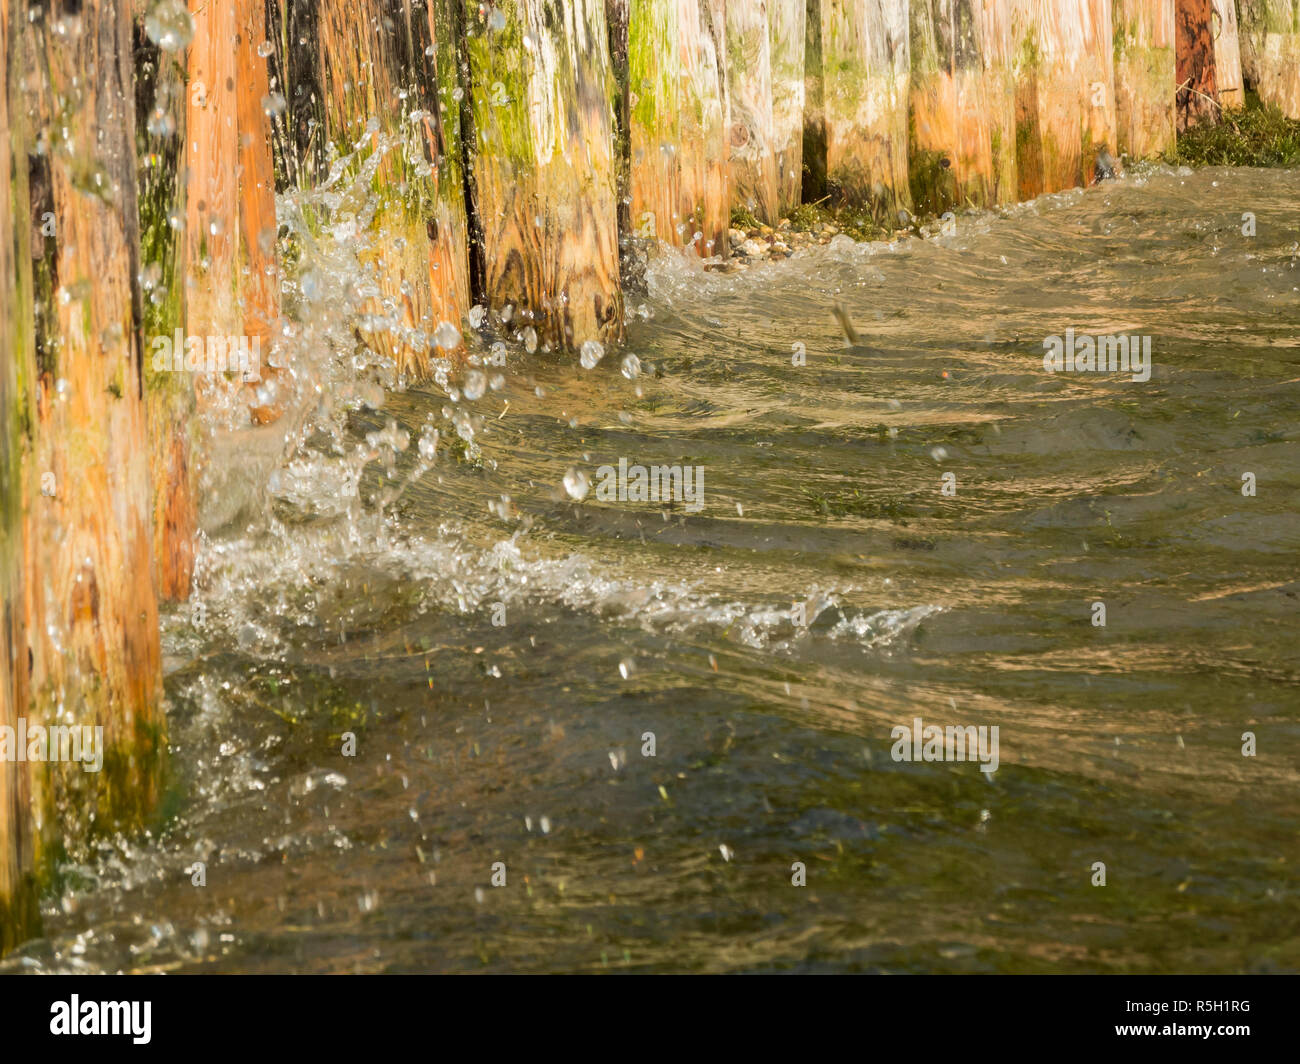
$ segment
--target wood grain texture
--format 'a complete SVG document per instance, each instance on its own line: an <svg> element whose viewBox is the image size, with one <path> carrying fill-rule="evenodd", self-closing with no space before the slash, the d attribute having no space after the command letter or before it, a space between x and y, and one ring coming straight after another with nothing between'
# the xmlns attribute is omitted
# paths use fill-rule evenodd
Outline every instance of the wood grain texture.
<svg viewBox="0 0 1300 1064"><path fill-rule="evenodd" d="M1015 155L1014 94L1007 52L1009 13L1007 0L912 0L910 7L912 80L911 84L909 142L911 191L917 209L938 214L957 206L987 206L1011 201L1015 194Z"/></svg>
<svg viewBox="0 0 1300 1064"><path fill-rule="evenodd" d="M1014 0L1012 12L1012 41L1015 55L1018 181L1021 199L1095 182L1096 160L1102 149L1115 152L1116 122L1111 11L1108 0Z"/></svg>
<svg viewBox="0 0 1300 1064"><path fill-rule="evenodd" d="M764 224L774 225L779 218L779 205L773 99L770 30L767 11L769 0L728 0L726 7L728 89L731 101L730 160L733 205L747 211Z"/></svg>
<svg viewBox="0 0 1300 1064"><path fill-rule="evenodd" d="M71 722L104 727L105 762L99 774L61 764L33 774L33 805L43 819L39 832L44 839L93 823L97 830L139 824L156 803L164 733L155 570L152 560L151 501L140 339L139 246L130 9L125 0L56 0L44 18L27 24L27 51L35 60L28 86L32 101L29 128L55 131L48 157L48 201L52 204L56 235L39 249L37 302L48 306L38 340L32 476L52 475L53 494L40 494L28 516L24 551L33 715L47 717L57 705ZM78 15L81 33L57 33L52 28L72 13Z"/></svg>
<svg viewBox="0 0 1300 1064"><path fill-rule="evenodd" d="M622 338L623 324L615 198L617 163L614 146L613 103L615 94L603 3L598 0L507 0L495 9L506 21L495 30L476 4L465 8L465 34L475 138L471 155L483 234L484 298L494 310L512 306L519 322L532 322L543 342L554 349L575 350L588 340L611 342Z"/></svg>
<svg viewBox="0 0 1300 1064"><path fill-rule="evenodd" d="M805 82L805 0L768 0L768 12L772 90L773 144L776 173L778 209L783 215L800 204L802 184L802 153Z"/></svg>
<svg viewBox="0 0 1300 1064"><path fill-rule="evenodd" d="M727 255L731 200L730 169L728 146L731 110L727 79L725 0L679 0L678 27L681 59L680 188L683 219L688 227L683 238L704 258Z"/></svg>
<svg viewBox="0 0 1300 1064"><path fill-rule="evenodd" d="M465 194L457 64L456 28L460 10L449 0L431 0L420 10L405 0L318 0L314 13L318 52L311 68L319 73L323 136L339 155L349 157L355 213L369 224L363 260L371 269L381 293L366 310L375 327L364 335L369 345L395 361L400 371L423 377L430 371L430 357L448 353L431 347L429 340L443 321L462 329L470 303L470 231Z"/></svg>
<svg viewBox="0 0 1300 1064"><path fill-rule="evenodd" d="M628 31L628 89L630 116L630 170L631 216L636 233L643 239L655 239L671 245L683 245L686 225L682 212L681 171L683 167L681 129L681 82L684 72L680 41L678 0L630 0Z"/></svg>
<svg viewBox="0 0 1300 1064"><path fill-rule="evenodd" d="M1300 119L1300 0L1238 0L1239 27L1242 71L1245 80L1266 104L1274 104L1291 119Z"/></svg>
<svg viewBox="0 0 1300 1064"><path fill-rule="evenodd" d="M1240 40L1236 0L1212 0L1212 10L1215 62L1215 77L1219 101L1224 110L1239 109L1245 107L1245 92L1242 65L1242 48Z"/></svg>
<svg viewBox="0 0 1300 1064"><path fill-rule="evenodd" d="M1197 124L1218 122L1221 114L1219 100L1212 0L1175 0L1176 91L1176 113L1177 129L1181 132Z"/></svg>
<svg viewBox="0 0 1300 1064"><path fill-rule="evenodd" d="M839 203L869 205L882 224L897 225L897 210L911 207L908 177L908 124L910 89L910 32L907 0L822 0L822 97L826 141L828 194Z"/></svg>
<svg viewBox="0 0 1300 1064"><path fill-rule="evenodd" d="M1176 64L1174 45L1174 0L1113 0L1112 15L1114 25L1115 87L1118 150L1134 159L1156 157L1174 149L1176 132L1175 104Z"/></svg>
<svg viewBox="0 0 1300 1064"><path fill-rule="evenodd" d="M34 366L29 265L25 285L19 264L30 255L25 175L22 135L21 95L17 76L13 0L0 0L0 725L15 729L29 702L24 570L26 494L31 485L25 474L30 441L31 403L24 384ZM30 780L26 765L7 761L0 763L0 955L36 932L39 918L34 877L35 853L30 801Z"/></svg>

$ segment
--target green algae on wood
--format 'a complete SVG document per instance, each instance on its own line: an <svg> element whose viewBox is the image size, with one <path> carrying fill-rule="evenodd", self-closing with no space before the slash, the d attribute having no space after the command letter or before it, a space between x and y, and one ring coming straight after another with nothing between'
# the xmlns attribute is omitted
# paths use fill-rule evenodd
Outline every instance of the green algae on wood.
<svg viewBox="0 0 1300 1064"><path fill-rule="evenodd" d="M774 226L779 216L773 102L770 32L767 10L769 0L728 0L726 7L728 86L731 104L730 158L733 206L746 210L763 223Z"/></svg>
<svg viewBox="0 0 1300 1064"><path fill-rule="evenodd" d="M1300 119L1300 0L1238 0L1241 63L1245 80L1263 103L1275 105L1289 118Z"/></svg>
<svg viewBox="0 0 1300 1064"><path fill-rule="evenodd" d="M778 208L783 215L801 203L803 121L805 82L805 33L806 13L805 0L768 0L768 12L772 95L773 147L776 172Z"/></svg>
<svg viewBox="0 0 1300 1064"><path fill-rule="evenodd" d="M828 194L839 204L868 205L882 224L896 225L898 209L911 208L908 171L908 121L910 86L910 32L907 0L821 0L822 101L826 140Z"/></svg>
<svg viewBox="0 0 1300 1064"><path fill-rule="evenodd" d="M51 236L31 248L54 288L38 294L47 328L32 353L39 376L33 383L34 411L25 477L40 487L24 491L22 558L26 646L19 651L31 677L19 708L30 724L102 728L103 771L93 773L66 763L28 764L30 835L37 869L48 866L53 853L83 841L89 832L137 826L150 816L158 796L163 730L156 580L152 558L151 503L143 389L135 126L130 13L126 0L87 0L83 3L59 2L24 24L25 49L35 62L24 71L24 148L45 163L32 199L50 205Z"/></svg>
<svg viewBox="0 0 1300 1064"><path fill-rule="evenodd" d="M912 77L909 136L911 188L917 211L937 215L956 206L989 206L1015 199L1014 93L1006 43L1009 21L1008 0L913 0L910 8Z"/></svg>
<svg viewBox="0 0 1300 1064"><path fill-rule="evenodd" d="M602 0L510 0L491 9L465 5L464 30L475 141L469 148L483 242L483 297L493 310L507 312L516 324L532 323L543 343L554 349L575 350L587 341L608 342L622 338L623 322L615 196L617 163L614 147L614 83Z"/></svg>
<svg viewBox="0 0 1300 1064"><path fill-rule="evenodd" d="M1118 151L1134 159L1158 157L1173 149L1176 135L1174 91L1176 66L1174 50L1175 0L1112 0L1115 90Z"/></svg>
<svg viewBox="0 0 1300 1064"><path fill-rule="evenodd" d="M680 0L681 10L678 25L682 58L680 148L682 210L687 228L683 239L703 257L727 255L731 196L731 180L728 147L731 108L727 82L726 21L725 16L726 0Z"/></svg>

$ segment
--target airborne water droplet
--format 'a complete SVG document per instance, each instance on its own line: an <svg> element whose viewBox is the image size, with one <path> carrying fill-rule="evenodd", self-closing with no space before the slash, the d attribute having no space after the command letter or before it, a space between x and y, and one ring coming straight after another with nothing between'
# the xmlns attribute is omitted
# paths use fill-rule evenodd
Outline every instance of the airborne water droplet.
<svg viewBox="0 0 1300 1064"><path fill-rule="evenodd" d="M641 371L641 364L639 358L633 354L629 354L623 359L621 369L622 373L627 379L634 380L638 377Z"/></svg>
<svg viewBox="0 0 1300 1064"><path fill-rule="evenodd" d="M440 323L434 334L434 341L437 346L445 350L452 350L459 346L461 339L461 334L459 330L454 324L445 321Z"/></svg>
<svg viewBox="0 0 1300 1064"><path fill-rule="evenodd" d="M485 374L478 370L470 370L466 375L463 388L465 398L469 400L476 400L482 397L486 389L487 379Z"/></svg>
<svg viewBox="0 0 1300 1064"><path fill-rule="evenodd" d="M174 52L183 49L192 41L194 34L194 23L185 3L180 0L160 0L145 17L145 30L148 37L163 51Z"/></svg>
<svg viewBox="0 0 1300 1064"><path fill-rule="evenodd" d="M563 484L567 493L573 500L580 501L585 498L589 490L589 480L583 472L571 467L566 472L563 479Z"/></svg>
<svg viewBox="0 0 1300 1064"><path fill-rule="evenodd" d="M581 345L580 354L580 362L583 368L589 370L595 367L603 357L605 352L602 344L595 340L587 340Z"/></svg>

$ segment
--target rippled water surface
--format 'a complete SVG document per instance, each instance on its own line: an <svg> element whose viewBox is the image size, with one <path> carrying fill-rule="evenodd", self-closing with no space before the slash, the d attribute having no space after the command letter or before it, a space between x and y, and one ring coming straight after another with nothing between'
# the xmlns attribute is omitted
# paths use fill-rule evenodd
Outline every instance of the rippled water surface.
<svg viewBox="0 0 1300 1064"><path fill-rule="evenodd" d="M45 906L45 935L5 961L6 970L259 971L1294 971L1300 968L1300 705L1299 574L1300 176L1293 172L1165 170L960 221L957 232L888 246L837 243L730 276L656 259L628 340L645 371L631 382L613 350L592 370L511 344L502 389L456 403L437 385L380 395L362 373L341 389L333 435L306 426L283 463L274 439L241 434L213 464L215 508L195 600L166 619L172 782L165 820L151 838L110 840L71 863ZM627 462L704 467L704 509L571 499L564 476ZM1152 378L1043 372L1043 338L1066 330L1152 336ZM999 727L1000 765L894 762L890 729L913 721ZM840 301L865 343L848 349L831 310ZM421 475L418 438L439 426L438 456ZM326 261L303 295L331 298Z"/></svg>

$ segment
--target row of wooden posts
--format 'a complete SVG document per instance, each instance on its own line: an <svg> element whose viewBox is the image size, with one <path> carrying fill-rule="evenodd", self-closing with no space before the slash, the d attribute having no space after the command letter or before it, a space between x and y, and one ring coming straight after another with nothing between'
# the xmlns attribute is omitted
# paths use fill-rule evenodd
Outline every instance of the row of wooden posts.
<svg viewBox="0 0 1300 1064"><path fill-rule="evenodd" d="M1100 152L1143 158L1171 148L1176 129L1243 103L1243 82L1300 118L1300 0L1089 0L299 0L0 0L0 736L18 724L102 726L106 751L102 772L17 759L11 745L0 768L0 950L32 932L37 892L67 845L94 831L140 825L157 805L165 741L158 626L159 603L188 596L194 561L197 473L205 453L195 413L230 381L157 370L149 356L154 337L244 335L273 351L282 311L275 192L315 184L340 160L355 177L353 209L376 233L367 250L381 285L362 340L412 377L428 370L439 323L463 325L471 304L511 309L555 352L623 338L622 284L630 241L646 237L706 258L725 255L734 207L768 224L804 201L858 205L893 226L900 212L997 205L1092 181ZM255 422L276 418L277 404L263 393L246 401Z"/></svg>

